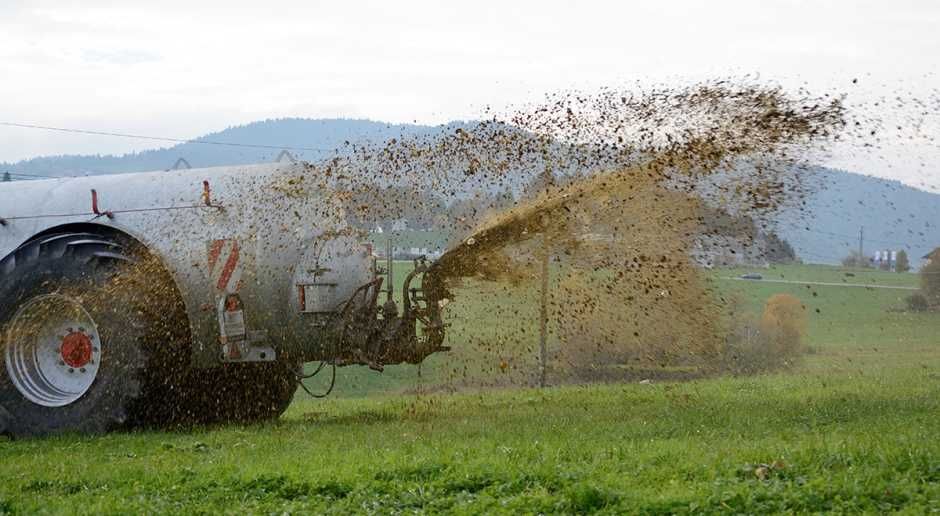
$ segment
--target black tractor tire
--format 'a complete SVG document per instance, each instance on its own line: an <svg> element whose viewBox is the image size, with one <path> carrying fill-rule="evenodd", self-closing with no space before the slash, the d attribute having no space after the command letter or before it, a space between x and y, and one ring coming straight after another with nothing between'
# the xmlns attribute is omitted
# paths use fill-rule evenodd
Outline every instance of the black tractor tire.
<svg viewBox="0 0 940 516"><path fill-rule="evenodd" d="M127 424L134 416L133 409L144 393L143 372L148 366L148 353L144 346L150 325L143 313L133 307L140 301L133 292L114 287L115 280L134 259L119 242L93 234L73 233L42 237L26 244L0 262L0 432L15 437L41 436L61 432L101 433ZM20 308L37 299L66 299L80 306L93 320L98 329L96 338L101 350L100 363L90 387L77 399L63 406L46 406L29 400L12 380L5 350L13 342L11 326Z"/></svg>
<svg viewBox="0 0 940 516"><path fill-rule="evenodd" d="M160 428L234 422L250 423L277 418L287 409L297 388L296 369L284 361L262 363L226 364L208 369L194 369L189 366L191 337L185 307L170 276L155 257L129 239L120 236L85 233L72 233L41 236L0 261L0 433L16 437L40 436L63 432L100 433L119 428L143 427ZM81 398L63 407L44 407L28 400L11 381L6 363L7 329L20 307L31 299L51 294L63 295L77 299L96 322L103 350L107 350L93 384Z"/></svg>

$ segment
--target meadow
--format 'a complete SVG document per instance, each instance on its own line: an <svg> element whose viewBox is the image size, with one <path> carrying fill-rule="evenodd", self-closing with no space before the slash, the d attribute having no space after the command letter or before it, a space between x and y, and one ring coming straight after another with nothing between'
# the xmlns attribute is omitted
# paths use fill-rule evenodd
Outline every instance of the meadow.
<svg viewBox="0 0 940 516"><path fill-rule="evenodd" d="M910 291L806 284L816 282L917 286L916 275L799 265L758 270L715 270L708 275L718 294L738 296L747 310L757 313L770 295L783 292L798 296L809 313L806 341L812 352L793 368L756 376L709 378L683 382L640 382L534 388L531 383L535 362L528 347L503 357L477 353L498 324L516 324L528 329L534 343L538 309L531 302L510 321L497 321L497 290L453 304L450 319L474 322L451 328L452 355L438 355L422 366L392 366L384 373L341 368L335 397L322 401L299 395L281 421L256 426L228 426L169 432L152 431L0 442L0 513L384 513L416 512L489 513L634 513L645 514L807 512L940 513L940 314L899 311ZM794 280L796 284L730 280L747 272L759 272L764 278ZM322 388L327 378L314 378L310 388Z"/></svg>

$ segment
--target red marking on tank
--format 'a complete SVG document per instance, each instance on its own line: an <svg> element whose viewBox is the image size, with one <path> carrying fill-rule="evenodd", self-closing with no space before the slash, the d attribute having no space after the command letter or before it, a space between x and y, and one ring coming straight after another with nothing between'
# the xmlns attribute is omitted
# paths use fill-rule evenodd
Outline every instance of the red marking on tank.
<svg viewBox="0 0 940 516"><path fill-rule="evenodd" d="M89 337L83 333L79 332L72 332L64 337L60 349L60 353L63 361L69 366L75 368L85 367L92 359L93 346Z"/></svg>
<svg viewBox="0 0 940 516"><path fill-rule="evenodd" d="M209 263L209 267L210 271L214 269L217 261L220 255L224 245L225 241L223 240L215 240L210 244L208 256Z"/></svg>
<svg viewBox="0 0 940 516"><path fill-rule="evenodd" d="M227 286L238 264L239 256L239 247L237 241L232 241L232 249L227 261L225 264L220 277L217 283L217 288L220 290L224 290Z"/></svg>

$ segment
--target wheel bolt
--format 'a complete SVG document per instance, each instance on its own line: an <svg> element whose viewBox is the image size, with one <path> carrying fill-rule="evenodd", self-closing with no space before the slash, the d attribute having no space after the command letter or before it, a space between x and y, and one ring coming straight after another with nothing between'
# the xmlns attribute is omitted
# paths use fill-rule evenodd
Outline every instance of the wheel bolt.
<svg viewBox="0 0 940 516"><path fill-rule="evenodd" d="M74 373L74 368L69 368L68 371L70 373Z"/></svg>
<svg viewBox="0 0 940 516"><path fill-rule="evenodd" d="M86 369L84 367L80 369L81 374L82 373L86 373Z"/></svg>

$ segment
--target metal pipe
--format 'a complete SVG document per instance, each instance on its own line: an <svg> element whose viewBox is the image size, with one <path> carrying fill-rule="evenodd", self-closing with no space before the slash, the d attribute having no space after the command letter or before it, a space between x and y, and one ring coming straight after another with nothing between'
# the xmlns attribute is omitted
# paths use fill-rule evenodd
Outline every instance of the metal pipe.
<svg viewBox="0 0 940 516"><path fill-rule="evenodd" d="M386 254L388 284L386 292L387 292L387 301L391 302L393 301L394 287L393 257L392 253L393 253L392 239L387 239Z"/></svg>
<svg viewBox="0 0 940 516"><path fill-rule="evenodd" d="M91 189L92 206L92 210L93 214L99 217L101 216L105 216L110 219L113 218L113 213L110 211L105 211L103 212L99 210L98 201L98 197L96 189Z"/></svg>

